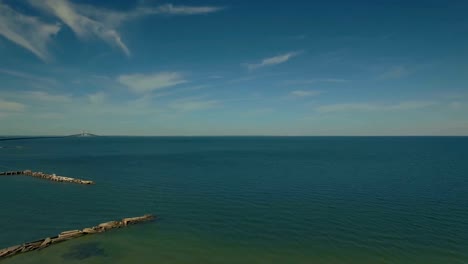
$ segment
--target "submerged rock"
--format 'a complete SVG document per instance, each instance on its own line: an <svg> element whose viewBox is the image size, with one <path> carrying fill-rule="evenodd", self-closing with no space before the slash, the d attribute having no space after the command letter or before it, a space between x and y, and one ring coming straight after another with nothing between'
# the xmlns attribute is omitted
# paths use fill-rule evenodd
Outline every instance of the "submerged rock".
<svg viewBox="0 0 468 264"><path fill-rule="evenodd" d="M94 257L106 257L107 255L101 244L97 242L87 242L89 243L84 243L76 245L70 248L70 250L66 253L61 256L65 260L82 260Z"/></svg>

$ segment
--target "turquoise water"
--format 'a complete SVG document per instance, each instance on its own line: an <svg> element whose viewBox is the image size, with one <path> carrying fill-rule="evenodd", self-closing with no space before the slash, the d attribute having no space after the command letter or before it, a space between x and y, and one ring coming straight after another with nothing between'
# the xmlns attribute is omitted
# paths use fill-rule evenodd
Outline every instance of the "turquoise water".
<svg viewBox="0 0 468 264"><path fill-rule="evenodd" d="M87 227L111 220L151 213L160 216L157 221L71 241L36 252L28 253L7 259L3 263L329 263L452 263L459 264L468 262L468 137L417 137L151 137L97 137L0 141L0 166L0 170L29 169L97 181L94 186L55 183L29 177L15 176L0 177L0 248L53 235L65 230Z"/></svg>

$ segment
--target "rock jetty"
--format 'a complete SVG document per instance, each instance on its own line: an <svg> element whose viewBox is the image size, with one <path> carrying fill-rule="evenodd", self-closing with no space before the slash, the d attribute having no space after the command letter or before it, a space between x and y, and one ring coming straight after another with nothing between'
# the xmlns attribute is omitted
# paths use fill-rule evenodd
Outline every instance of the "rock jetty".
<svg viewBox="0 0 468 264"><path fill-rule="evenodd" d="M58 176L54 174L49 174L41 172L34 172L30 170L26 170L22 171L16 171L0 172L0 176L9 175L23 175L35 177L49 180L59 182L64 182L80 184L89 185L94 184L94 182L93 181L78 179L67 177L62 176Z"/></svg>
<svg viewBox="0 0 468 264"><path fill-rule="evenodd" d="M43 239L14 246L3 249L0 249L0 260L4 258L13 256L18 254L41 249L48 247L51 245L55 244L90 234L102 233L107 231L107 230L119 228L134 224L150 221L156 218L154 215L147 214L142 216L137 217L125 218L120 221L113 221L102 223L97 226L81 229L83 230L74 230L66 231L62 232L56 236L52 237L48 237Z"/></svg>

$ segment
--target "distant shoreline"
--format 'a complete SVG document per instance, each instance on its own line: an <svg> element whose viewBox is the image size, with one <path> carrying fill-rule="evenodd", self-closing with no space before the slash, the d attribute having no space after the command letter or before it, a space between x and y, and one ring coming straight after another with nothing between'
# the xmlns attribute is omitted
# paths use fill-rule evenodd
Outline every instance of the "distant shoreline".
<svg viewBox="0 0 468 264"><path fill-rule="evenodd" d="M70 138L82 138L103 137L110 138L108 137L121 138L125 137L128 138L468 138L468 135L414 135L380 136L357 136L353 135L347 136L301 136L279 135L173 135L175 136L167 135L159 135L155 136L143 135L107 135L103 136L99 135L86 136L82 136L78 135L56 136L0 136L0 141L26 140L39 139L47 139Z"/></svg>
<svg viewBox="0 0 468 264"><path fill-rule="evenodd" d="M19 140L37 139L41 139L56 138L64 138L67 136L35 136L27 137L21 136L23 137L16 137L12 136L10 137L0 137L0 141L4 141Z"/></svg>

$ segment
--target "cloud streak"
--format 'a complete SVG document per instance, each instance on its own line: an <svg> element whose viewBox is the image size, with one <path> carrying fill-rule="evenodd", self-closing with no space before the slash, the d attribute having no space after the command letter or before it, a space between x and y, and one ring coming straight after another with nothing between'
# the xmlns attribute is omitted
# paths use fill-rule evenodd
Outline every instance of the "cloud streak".
<svg viewBox="0 0 468 264"><path fill-rule="evenodd" d="M87 95L88 99L91 104L97 105L101 104L105 102L107 96L106 95L104 92L98 92L91 94Z"/></svg>
<svg viewBox="0 0 468 264"><path fill-rule="evenodd" d="M66 103L71 101L72 100L71 96L58 94L50 94L45 92L39 91L26 91L22 93L21 93L23 98L29 98L29 100L34 101L39 101L49 103Z"/></svg>
<svg viewBox="0 0 468 264"><path fill-rule="evenodd" d="M272 66L284 63L297 56L302 52L289 52L284 54L283 54L272 57L266 58L262 60L258 63L251 63L245 64L248 69L252 71L260 68Z"/></svg>
<svg viewBox="0 0 468 264"><path fill-rule="evenodd" d="M386 104L364 103L347 103L324 105L320 106L315 109L321 113L345 112L354 111L393 111L410 110L414 110L421 109L437 105L437 102L427 101L407 101L394 104Z"/></svg>
<svg viewBox="0 0 468 264"><path fill-rule="evenodd" d="M316 96L322 93L320 91L312 90L295 90L291 92L290 95L297 97L307 97Z"/></svg>
<svg viewBox="0 0 468 264"><path fill-rule="evenodd" d="M123 22L129 20L139 18L144 16L160 14L177 15L193 15L213 13L223 9L222 7L208 6L202 6L198 7L190 6L175 6L171 4L167 4L156 7L138 7L132 10L125 12L121 12L97 8L89 5L75 4L67 0L28 0L32 5L46 13L58 18L71 29L79 38L84 39L97 38L109 44L118 48L129 57L131 52L122 39L120 34L117 30L118 26Z"/></svg>
<svg viewBox="0 0 468 264"><path fill-rule="evenodd" d="M3 69L5 68L0 68L0 74L3 74L11 76L18 78L32 81L37 82L43 82L52 85L56 84L57 82L55 79L39 76L23 72L13 70Z"/></svg>
<svg viewBox="0 0 468 264"><path fill-rule="evenodd" d="M152 12L157 13L176 15L192 15L205 14L212 13L220 11L224 9L224 7L208 6L201 6L197 7L189 6L175 6L171 4L166 4L158 7L154 9L150 9Z"/></svg>
<svg viewBox="0 0 468 264"><path fill-rule="evenodd" d="M92 19L97 20L110 27L116 27L126 21L146 16L155 15L199 15L213 13L223 10L225 7L211 6L175 6L171 4L166 4L155 7L145 6L139 6L132 10L121 12L110 10L96 8L88 5L74 5L79 12Z"/></svg>
<svg viewBox="0 0 468 264"><path fill-rule="evenodd" d="M138 74L122 75L117 78L117 81L122 84L128 88L132 91L138 93L149 93L153 91L174 86L188 82L184 78L182 74L177 72L158 72L160 73L146 74Z"/></svg>
<svg viewBox="0 0 468 264"><path fill-rule="evenodd" d="M184 112L188 112L204 110L214 108L219 106L220 102L216 100L209 100L189 98L190 99L186 99L178 100L170 104L170 109L171 108L177 111Z"/></svg>
<svg viewBox="0 0 468 264"><path fill-rule="evenodd" d="M284 81L284 84L289 85L315 84L318 83L345 83L350 81L346 79L332 78L314 78L316 79L297 80L288 80Z"/></svg>
<svg viewBox="0 0 468 264"><path fill-rule="evenodd" d="M106 25L100 21L89 18L82 13L79 5L75 5L66 0L30 0L30 3L34 6L45 12L53 15L58 18L64 23L71 28L76 35L81 38L84 39L92 37L96 37L106 42L119 48L128 56L131 54L128 48L123 42L118 32L113 28Z"/></svg>
<svg viewBox="0 0 468 264"><path fill-rule="evenodd" d="M403 66L396 66L389 69L383 73L379 76L379 79L384 80L395 79L399 79L404 77L410 74L411 72L407 67Z"/></svg>
<svg viewBox="0 0 468 264"><path fill-rule="evenodd" d="M53 37L55 35L59 32L60 26L56 24L51 24L42 22L38 18L21 14L0 2L0 35L15 43L31 52L39 58L44 61L50 60L50 56L47 48Z"/></svg>
<svg viewBox="0 0 468 264"><path fill-rule="evenodd" d="M1 99L0 100L0 111L11 112L20 112L25 110L26 108L27 107L23 104L16 102L12 101L8 101Z"/></svg>

